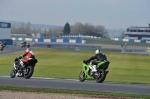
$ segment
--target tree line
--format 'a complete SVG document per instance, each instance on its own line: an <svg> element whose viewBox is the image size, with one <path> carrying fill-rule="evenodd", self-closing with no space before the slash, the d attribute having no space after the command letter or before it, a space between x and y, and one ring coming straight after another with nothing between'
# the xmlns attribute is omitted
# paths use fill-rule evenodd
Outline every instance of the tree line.
<svg viewBox="0 0 150 99"><path fill-rule="evenodd" d="M46 35L77 35L79 34L84 35L88 35L102 37L107 37L107 31L105 27L101 25L97 25L95 26L89 23L86 23L84 24L80 22L77 22L73 25L71 25L67 22L64 26L64 27L53 28L45 29L44 29L40 27L36 28L32 27L30 22L27 23L21 22L19 27L12 26L11 29L11 33L14 34L27 34L29 36L33 35L31 34L44 33Z"/></svg>

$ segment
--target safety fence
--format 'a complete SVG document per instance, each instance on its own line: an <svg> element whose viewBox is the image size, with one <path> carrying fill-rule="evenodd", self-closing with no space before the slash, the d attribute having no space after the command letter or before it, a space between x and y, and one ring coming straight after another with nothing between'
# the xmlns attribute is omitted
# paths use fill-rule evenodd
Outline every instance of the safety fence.
<svg viewBox="0 0 150 99"><path fill-rule="evenodd" d="M112 40L119 41L129 42L133 42L146 43L150 43L150 41L146 40L141 40L129 39L117 38L112 38Z"/></svg>
<svg viewBox="0 0 150 99"><path fill-rule="evenodd" d="M18 40L23 41L27 41L40 42L49 42L62 43L86 43L86 40L76 39L45 39L39 38L37 39L33 38L12 38L12 40Z"/></svg>
<svg viewBox="0 0 150 99"><path fill-rule="evenodd" d="M122 52L125 53L137 53L142 54L140 53L146 54L150 54L150 48L147 46L136 46L126 45L128 46L125 45L121 47Z"/></svg>

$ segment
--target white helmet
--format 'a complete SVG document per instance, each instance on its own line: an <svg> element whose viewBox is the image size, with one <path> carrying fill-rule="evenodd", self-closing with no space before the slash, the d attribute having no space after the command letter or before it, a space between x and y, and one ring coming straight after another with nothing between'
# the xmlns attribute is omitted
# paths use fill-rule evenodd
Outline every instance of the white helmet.
<svg viewBox="0 0 150 99"><path fill-rule="evenodd" d="M27 48L26 51L26 53L32 50L29 48Z"/></svg>
<svg viewBox="0 0 150 99"><path fill-rule="evenodd" d="M95 52L95 54L98 54L102 52L101 50L97 49Z"/></svg>

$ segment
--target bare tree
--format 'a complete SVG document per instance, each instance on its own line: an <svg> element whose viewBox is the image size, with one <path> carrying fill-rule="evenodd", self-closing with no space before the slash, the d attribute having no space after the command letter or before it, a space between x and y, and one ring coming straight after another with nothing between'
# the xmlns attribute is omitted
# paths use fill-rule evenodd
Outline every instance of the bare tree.
<svg viewBox="0 0 150 99"><path fill-rule="evenodd" d="M29 21L26 25L26 29L25 30L27 34L31 34L31 25Z"/></svg>
<svg viewBox="0 0 150 99"><path fill-rule="evenodd" d="M107 37L108 35L106 28L104 26L100 25L95 26L89 23L86 23L84 24L80 22L76 22L74 25L70 26L70 31L67 33L71 34L75 34L78 35L79 33L85 35L90 35L103 37ZM21 22L21 23L20 27L17 28L12 26L12 33L17 33L21 34L19 33L26 34L31 34L29 35L33 34L40 33L42 32L41 27L35 28L31 28L31 24L32 23L28 22L25 27L25 23ZM60 35L63 34L64 31L64 27L57 27L59 28L55 28L51 29L51 27L47 32L46 30L47 34L48 35L54 35L52 36L56 35Z"/></svg>
<svg viewBox="0 0 150 99"><path fill-rule="evenodd" d="M18 28L17 33L22 34L26 33L25 32L25 23L23 22L21 22L21 26Z"/></svg>
<svg viewBox="0 0 150 99"><path fill-rule="evenodd" d="M36 30L37 33L42 33L42 31L40 27L39 26Z"/></svg>
<svg viewBox="0 0 150 99"><path fill-rule="evenodd" d="M71 33L74 34L84 33L85 32L83 24L80 22L78 22L73 25L75 26L71 26Z"/></svg>
<svg viewBox="0 0 150 99"><path fill-rule="evenodd" d="M107 37L108 35L107 31L104 26L100 25L96 25L98 26L95 26L95 32L102 35L102 37Z"/></svg>
<svg viewBox="0 0 150 99"><path fill-rule="evenodd" d="M87 23L84 24L85 33L88 32L94 32L95 31L95 27L91 24Z"/></svg>
<svg viewBox="0 0 150 99"><path fill-rule="evenodd" d="M12 26L11 29L11 33L13 34L17 33L17 28L14 26Z"/></svg>

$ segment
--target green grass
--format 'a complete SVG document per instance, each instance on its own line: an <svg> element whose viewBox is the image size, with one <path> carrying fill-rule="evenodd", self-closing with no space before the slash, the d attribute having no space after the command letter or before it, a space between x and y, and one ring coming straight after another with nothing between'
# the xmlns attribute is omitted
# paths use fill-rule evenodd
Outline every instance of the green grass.
<svg viewBox="0 0 150 99"><path fill-rule="evenodd" d="M133 99L137 98L136 99L138 98L143 99L150 99L150 95L134 94L129 94L117 93L103 92L89 91L73 90L59 89L43 88L36 88L30 87L14 86L4 85L0 85L0 91L3 90L13 91L18 92L16 91L23 92L31 92L46 93L56 93L71 94L75 94L79 95L78 94L83 96L86 97L105 98L109 98L113 99L112 98L116 99L116 98L116 97L120 97L118 98L117 99L135 98Z"/></svg>
<svg viewBox="0 0 150 99"><path fill-rule="evenodd" d="M43 77L58 78L77 79L78 79L79 72L81 71L82 67L82 62L83 60L88 58L93 55L94 55L94 51L92 50L81 50L77 51L73 50L65 50L47 49L35 49L34 52L38 61L37 66L36 64L35 70L33 76L36 77ZM150 84L150 64L149 66L150 55L130 54L124 54L117 51L104 51L107 56L109 61L110 61L110 65L108 69L110 71L107 76L105 81L110 82L129 83L135 83ZM0 60L0 75L5 75L9 76L9 74L11 70L13 67L13 62L15 57L20 55L24 52L19 52L17 53L5 55L1 55Z"/></svg>
<svg viewBox="0 0 150 99"><path fill-rule="evenodd" d="M91 44L105 44L118 45L124 45L126 42L127 46L132 46L130 45L135 46L150 46L150 44L149 43L145 43L133 42L117 41L113 40L112 40L109 38L89 38L85 39L86 41L86 43Z"/></svg>

